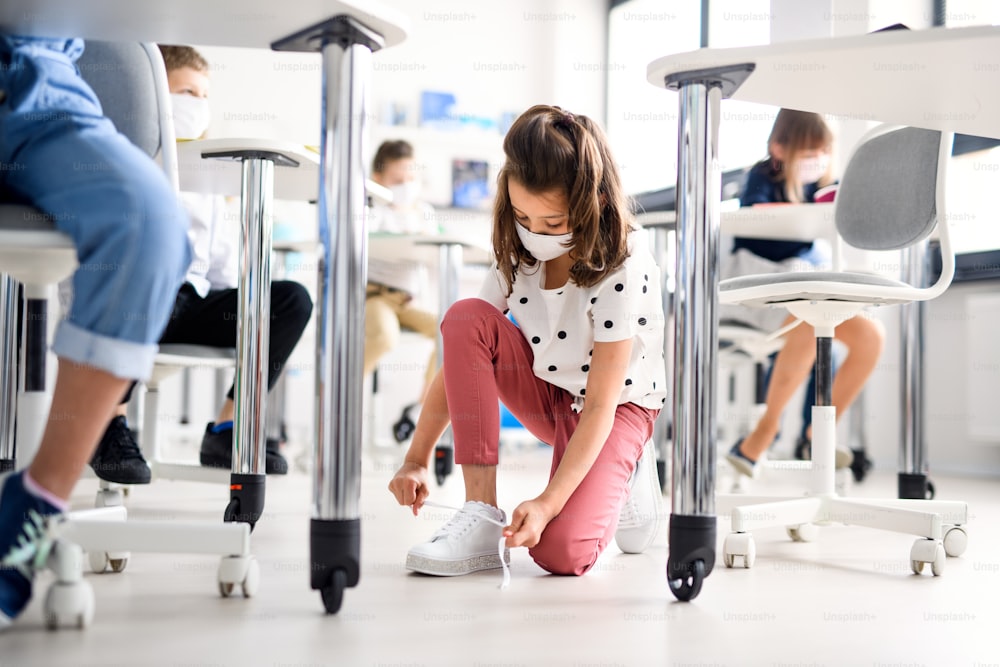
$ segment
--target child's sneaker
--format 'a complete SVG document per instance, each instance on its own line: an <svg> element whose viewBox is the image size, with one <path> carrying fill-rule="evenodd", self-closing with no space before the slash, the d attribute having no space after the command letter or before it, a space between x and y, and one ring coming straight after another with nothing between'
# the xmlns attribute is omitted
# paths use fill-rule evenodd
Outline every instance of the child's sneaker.
<svg viewBox="0 0 1000 667"><path fill-rule="evenodd" d="M757 461L754 460L743 454L740 448L743 441L741 438L729 451L726 457L727 461L740 473L751 478L755 477Z"/></svg>
<svg viewBox="0 0 1000 667"><path fill-rule="evenodd" d="M0 630L6 628L26 607L32 595L32 584L35 572L43 568L54 543L48 531L48 517L59 514L61 510L44 499L36 496L25 488L24 471L0 476Z"/></svg>
<svg viewBox="0 0 1000 667"><path fill-rule="evenodd" d="M662 494L656 467L655 449L652 441L648 441L629 481L629 494L620 512L618 526L615 536L616 543L623 553L638 554L646 550L661 532L663 512L662 507Z"/></svg>
<svg viewBox="0 0 1000 667"><path fill-rule="evenodd" d="M501 568L502 564L498 552L498 545L502 532L502 527L491 522L487 518L506 525L506 514L498 508L476 501L469 501L424 543L414 546L408 553L406 559L406 569L425 574L444 576L458 576L481 570ZM504 549L504 561L509 562L509 550Z"/></svg>

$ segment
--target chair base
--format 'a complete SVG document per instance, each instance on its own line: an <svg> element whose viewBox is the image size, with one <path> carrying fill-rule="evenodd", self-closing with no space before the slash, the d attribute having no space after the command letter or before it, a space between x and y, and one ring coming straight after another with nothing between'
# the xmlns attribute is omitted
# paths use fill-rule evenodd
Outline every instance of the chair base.
<svg viewBox="0 0 1000 667"><path fill-rule="evenodd" d="M132 552L217 555L222 556L216 577L219 593L228 598L239 584L245 597L252 597L259 588L260 570L258 562L250 552L250 527L247 523L183 522L143 521L127 520L127 510L122 504L70 513L59 529L59 539L77 545L87 553L91 570L100 574L109 568L115 572L124 570Z"/></svg>
<svg viewBox="0 0 1000 667"><path fill-rule="evenodd" d="M820 525L837 523L915 535L919 537L911 549L911 567L915 573L921 573L925 564L930 564L932 575L942 574L945 556L960 556L967 546L966 524L968 519L967 504L963 502L896 499L845 499L835 495L794 498L767 496L718 496L717 501L718 512L731 511L731 532L723 545L723 560L727 567L733 567L739 558L746 569L753 565L756 553L751 530L775 526L784 526L793 541L809 541L814 539Z"/></svg>

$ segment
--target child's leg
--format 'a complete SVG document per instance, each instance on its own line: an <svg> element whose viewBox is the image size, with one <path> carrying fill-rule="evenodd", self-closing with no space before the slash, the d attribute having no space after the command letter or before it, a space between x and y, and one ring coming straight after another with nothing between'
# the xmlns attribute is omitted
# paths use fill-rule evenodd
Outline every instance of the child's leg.
<svg viewBox="0 0 1000 667"><path fill-rule="evenodd" d="M843 323L836 328L835 337L846 345L848 351L845 359L835 375L832 387L832 400L839 421L860 393L865 383L873 371L880 357L884 341L884 330L881 323L864 315L859 315Z"/></svg>
<svg viewBox="0 0 1000 667"><path fill-rule="evenodd" d="M213 290L203 298L188 284L180 290L174 312L161 338L160 343L192 344L224 348L236 346L238 341L238 308L239 298L237 289ZM293 281L275 281L271 287L271 310L268 358L268 390L273 388L288 358L301 336L312 312L312 302L304 287ZM232 420L234 390L231 385L217 422Z"/></svg>
<svg viewBox="0 0 1000 667"><path fill-rule="evenodd" d="M11 47L11 41L0 45L1 70L0 85L7 92L0 129L0 160L18 165L18 169L6 170L2 176L4 188L49 214L59 229L74 238L80 265L73 278L74 299L68 316L58 327L53 347L61 362L48 426L31 474L58 487L47 490L65 497L90 454L128 382L116 378L145 378L151 370L157 340L169 314L174 295L191 258L186 234L187 218L161 169L147 155L130 143L104 118L95 97L76 72L72 46L63 53L35 43Z"/></svg>
<svg viewBox="0 0 1000 667"><path fill-rule="evenodd" d="M553 443L557 435L557 426L570 411L568 394L536 377L532 371L533 355L520 330L490 304L479 299L467 299L456 302L447 312L441 326L444 343L444 382L455 443L455 462L462 465L467 488L483 496L466 498L496 504L495 468L497 464L500 421L498 401L502 401L527 429L544 442Z"/></svg>
<svg viewBox="0 0 1000 667"><path fill-rule="evenodd" d="M655 412L630 404L618 406L612 431L591 469L559 514L546 527L538 544L528 551L539 566L554 574L581 575L589 570L614 536L621 507L628 492L628 480L642 452L644 445L651 436ZM551 477L558 466L577 421L575 414L573 419L564 420L556 425L559 432L554 448Z"/></svg>
<svg viewBox="0 0 1000 667"><path fill-rule="evenodd" d="M364 350L363 373L367 375L374 371L379 360L398 344L400 333L400 325L395 306L387 295L377 294L367 298L365 304L365 341Z"/></svg>
<svg viewBox="0 0 1000 667"><path fill-rule="evenodd" d="M779 352L773 365L767 393L765 413L758 422L753 432L744 439L740 448L743 454L756 461L771 445L779 430L781 415L792 397L806 379L812 368L815 358L815 341L813 328L803 322L785 335L785 344ZM790 316L784 323L786 325L794 319Z"/></svg>
<svg viewBox="0 0 1000 667"><path fill-rule="evenodd" d="M96 443L107 427L116 403L130 382L103 371L60 358L57 382L55 386L48 420L40 448L29 470L31 477L42 487L60 498L67 499L91 455L90 446L72 446L76 443ZM98 412L95 406L101 406L104 411Z"/></svg>

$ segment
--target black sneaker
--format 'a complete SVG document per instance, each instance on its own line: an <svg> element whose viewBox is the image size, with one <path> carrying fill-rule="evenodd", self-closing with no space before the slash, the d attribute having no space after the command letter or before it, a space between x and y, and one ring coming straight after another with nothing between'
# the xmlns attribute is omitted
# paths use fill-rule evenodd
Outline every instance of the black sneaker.
<svg viewBox="0 0 1000 667"><path fill-rule="evenodd" d="M233 428L229 428L217 433L213 432L214 422L207 424L200 451L200 462L202 466L232 469ZM273 438L266 438L265 474L285 475L288 471L288 465L286 459L281 455L279 441Z"/></svg>
<svg viewBox="0 0 1000 667"><path fill-rule="evenodd" d="M116 416L111 421L102 437L90 462L91 466L98 478L108 482L132 485L149 484L151 477L151 471L141 452L134 436L128 427L125 416Z"/></svg>

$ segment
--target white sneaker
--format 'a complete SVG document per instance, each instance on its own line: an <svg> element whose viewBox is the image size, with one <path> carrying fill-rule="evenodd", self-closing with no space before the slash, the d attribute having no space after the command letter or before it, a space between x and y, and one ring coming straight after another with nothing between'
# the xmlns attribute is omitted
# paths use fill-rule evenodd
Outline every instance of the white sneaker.
<svg viewBox="0 0 1000 667"><path fill-rule="evenodd" d="M638 554L646 550L662 531L663 523L662 493L657 472L655 451L653 441L648 441L644 447L642 455L629 481L629 494L620 512L618 528L614 537L619 549L626 553Z"/></svg>
<svg viewBox="0 0 1000 667"><path fill-rule="evenodd" d="M487 518L506 524L506 515L501 509L476 501L469 501L424 543L414 546L407 554L405 567L409 570L426 574L442 576L458 576L481 570L502 568L497 546L502 533L502 527L490 522ZM509 549L504 549L504 561L509 562Z"/></svg>

